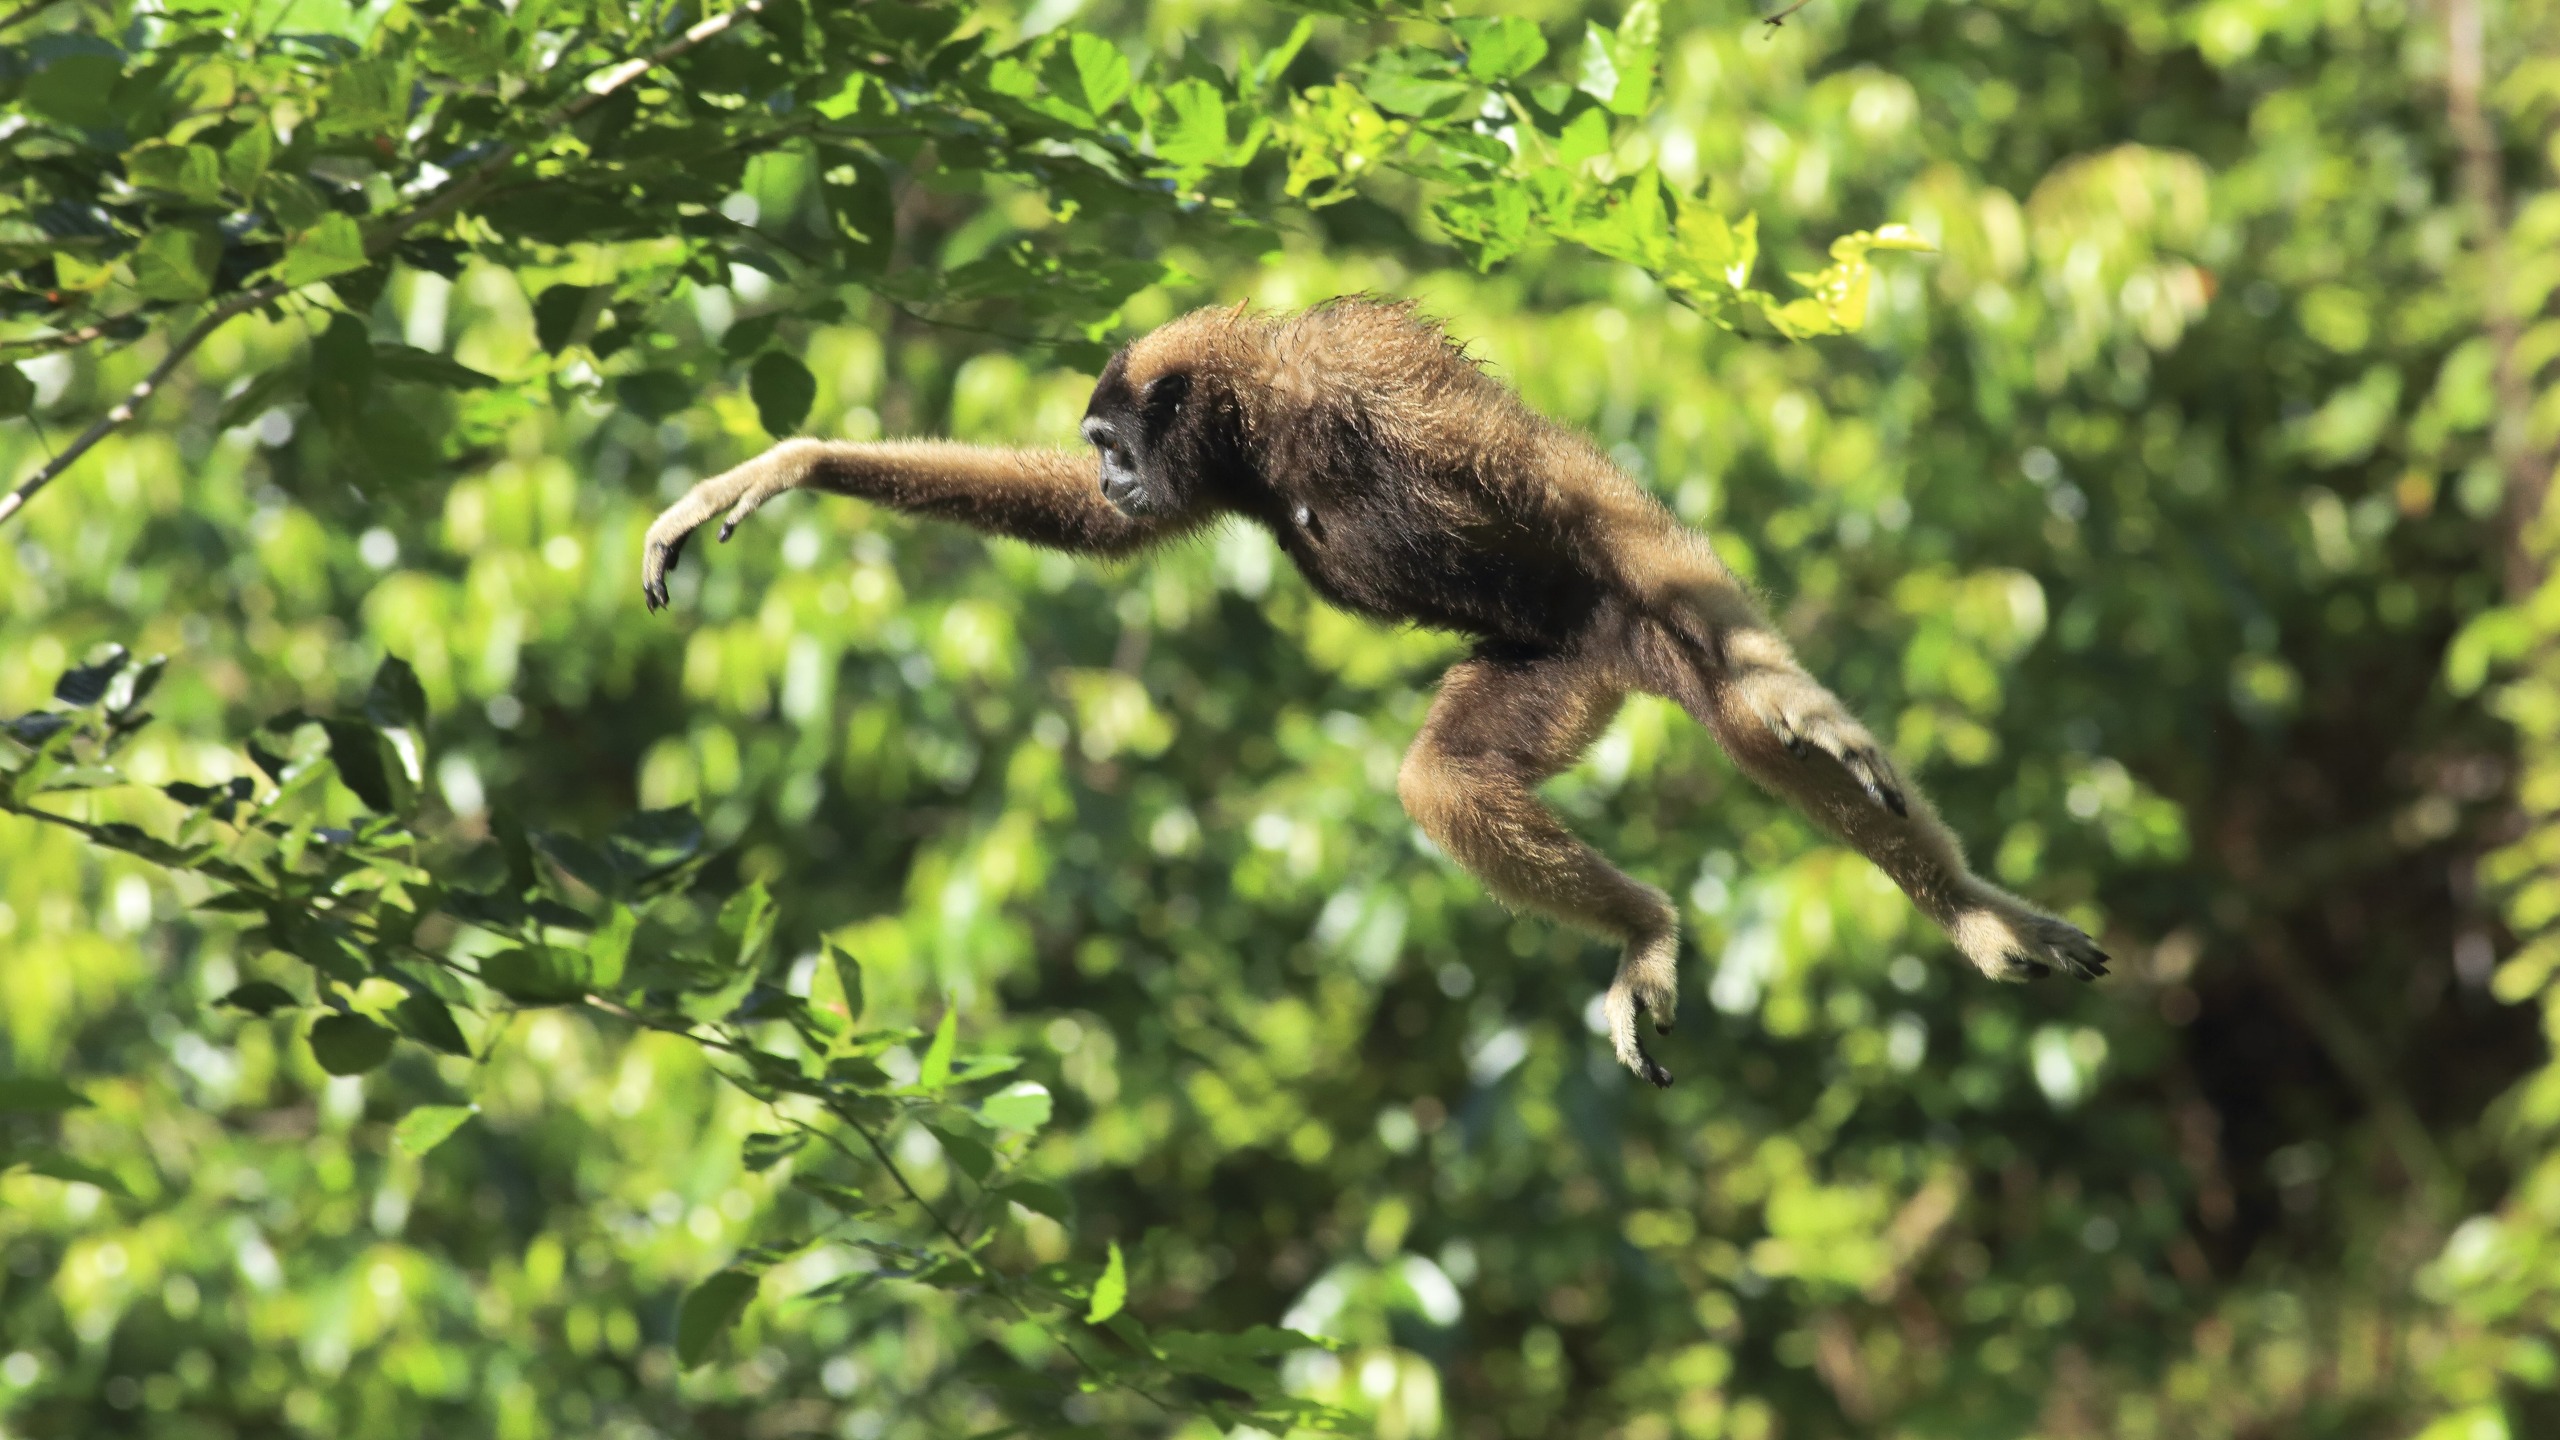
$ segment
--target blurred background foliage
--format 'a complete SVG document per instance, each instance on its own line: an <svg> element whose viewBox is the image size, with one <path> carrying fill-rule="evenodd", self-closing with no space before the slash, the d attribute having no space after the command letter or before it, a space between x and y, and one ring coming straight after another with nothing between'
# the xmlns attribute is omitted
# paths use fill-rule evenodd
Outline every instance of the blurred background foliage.
<svg viewBox="0 0 2560 1440"><path fill-rule="evenodd" d="M0 454L25 477L154 368L199 309L272 283L0 535L0 715L45 710L57 676L113 643L172 661L118 764L141 785L267 783L239 743L278 711L354 714L386 654L415 667L418 830L465 858L529 829L599 836L642 809L699 811L698 893L771 892L770 988L824 993L830 943L859 960L872 1013L1015 1054L1056 1105L1022 1162L1073 1195L1068 1224L1016 1213L1037 1258L1125 1256L1127 1313L1152 1326L1297 1329L1278 1379L1377 1436L2532 1436L2559 1433L2560 616L2541 501L2560 427L2560 45L2548 0L1814 2L1772 29L1735 4L1521 5L1541 55L1511 29L1190 0L931 6L779 7L636 83L624 132L546 124L584 90L523 80L567 56L644 55L704 17L655 5L290 4L32 7L0 39L13 403ZM994 1425L1217 1434L1216 1420L1089 1395L1017 1404L971 1357L1042 1349L955 1289L827 1286L876 1262L832 1240L775 1269L709 1364L679 1359L681 1297L793 1218L792 1160L740 1149L769 1114L699 1045L584 1007L459 1004L467 1058L408 1043L364 1074L324 1070L304 1031L371 1002L202 902L209 886L61 827L0 815L0 1241L0 1429L9 1434L967 1435ZM1326 612L1258 534L1236 531L1108 571L839 502L791 500L679 572L671 618L637 604L638 535L658 506L787 431L1071 444L1097 350L1199 303L1292 307L1353 290L1417 298L1541 410L1586 429L1760 586L1810 664L1889 736L1994 874L2101 932L2123 973L2096 987L1993 987L1968 974L1882 877L1757 794L1667 704L1634 702L1554 798L1604 851L1685 899L1688 996L1664 1095L1633 1091L1594 1035L1603 948L1501 910L1412 836L1390 782L1454 641ZM282 162L134 100L191 64L268 95ZM1784 311L1836 238L1898 222L1936 249L1830 277L1863 313ZM100 790L41 808L167 830L186 801ZM797 102L731 101L770 37L803 45ZM961 1193L958 1154L913 1125L892 1141L929 1199ZM524 162L449 211L403 222L496 150L429 151L466 132ZM394 1136L420 1105L479 1107L423 1156ZM1694 261L1750 232L1759 272L1710 292ZM213 1003L257 980L312 998L262 1016ZM303 829L366 809L318 769ZM396 83L454 85L404 133ZM1107 117L1108 54L1132 60L1138 95ZM921 1030L879 1060L914 1079Z"/></svg>

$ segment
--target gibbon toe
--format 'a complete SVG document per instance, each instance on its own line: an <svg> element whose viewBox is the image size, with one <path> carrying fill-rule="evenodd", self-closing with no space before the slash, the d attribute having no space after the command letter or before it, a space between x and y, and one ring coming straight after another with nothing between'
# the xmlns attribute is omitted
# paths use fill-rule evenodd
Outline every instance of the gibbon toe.
<svg viewBox="0 0 2560 1440"><path fill-rule="evenodd" d="M2041 980L2058 971L2088 981L2106 973L2109 957L2090 937L2069 922L2009 904L1995 901L1961 912L1947 928L1960 949L1992 980Z"/></svg>

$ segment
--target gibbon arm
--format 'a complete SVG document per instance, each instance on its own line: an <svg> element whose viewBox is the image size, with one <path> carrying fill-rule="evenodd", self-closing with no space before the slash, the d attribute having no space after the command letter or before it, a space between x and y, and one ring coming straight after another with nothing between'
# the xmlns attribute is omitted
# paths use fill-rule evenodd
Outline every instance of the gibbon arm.
<svg viewBox="0 0 2560 1440"><path fill-rule="evenodd" d="M654 521L645 541L643 585L651 610L667 604L666 577L693 531L720 515L722 542L764 502L788 490L807 488L860 498L915 514L957 521L982 532L1076 553L1121 556L1163 536L1166 522L1127 517L1102 498L1096 457L1089 451L1000 449L937 441L857 443L794 439L722 474L701 482Z"/></svg>

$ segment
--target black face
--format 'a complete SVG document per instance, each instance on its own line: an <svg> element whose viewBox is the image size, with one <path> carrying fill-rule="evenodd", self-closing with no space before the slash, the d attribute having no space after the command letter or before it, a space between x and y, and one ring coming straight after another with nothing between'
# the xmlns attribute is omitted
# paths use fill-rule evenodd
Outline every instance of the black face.
<svg viewBox="0 0 2560 1440"><path fill-rule="evenodd" d="M1129 383L1125 352L1114 357L1097 384L1082 427L1083 437L1099 451L1102 496L1116 509L1132 519L1185 511L1199 500L1203 473L1208 461L1205 428L1189 403L1192 387L1188 376L1177 371L1157 377L1141 393Z"/></svg>

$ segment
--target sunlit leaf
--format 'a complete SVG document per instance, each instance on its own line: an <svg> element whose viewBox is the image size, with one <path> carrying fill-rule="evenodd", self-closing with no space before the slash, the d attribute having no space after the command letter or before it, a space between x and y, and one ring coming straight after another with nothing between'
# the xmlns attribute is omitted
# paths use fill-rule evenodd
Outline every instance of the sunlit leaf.
<svg viewBox="0 0 2560 1440"><path fill-rule="evenodd" d="M368 263L362 232L353 217L333 211L319 218L310 228L293 237L277 270L277 281L293 288L362 268Z"/></svg>
<svg viewBox="0 0 2560 1440"><path fill-rule="evenodd" d="M411 1110L393 1128L393 1141L400 1149L412 1155L423 1156L444 1142L479 1110L476 1105L426 1105Z"/></svg>
<svg viewBox="0 0 2560 1440"><path fill-rule="evenodd" d="M1108 1258L1104 1269L1094 1285L1085 1319L1090 1324L1101 1324L1119 1313L1125 1303L1127 1295L1127 1278L1122 1255L1116 1241L1108 1244Z"/></svg>
<svg viewBox="0 0 2560 1440"><path fill-rule="evenodd" d="M921 1089L937 1090L949 1082L956 1043L957 1006L948 1006L944 1011L920 1064L917 1084Z"/></svg>
<svg viewBox="0 0 2560 1440"><path fill-rule="evenodd" d="M1000 1130L1029 1131L1038 1129L1049 1121L1052 1111L1052 1099L1046 1087L1034 1081L1019 1081L980 1102L980 1115L988 1124Z"/></svg>

